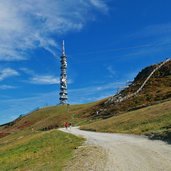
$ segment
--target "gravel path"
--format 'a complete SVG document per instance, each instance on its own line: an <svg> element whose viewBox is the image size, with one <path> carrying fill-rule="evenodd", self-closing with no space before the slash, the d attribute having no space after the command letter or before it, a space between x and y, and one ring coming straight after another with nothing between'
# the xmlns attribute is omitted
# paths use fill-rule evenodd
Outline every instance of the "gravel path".
<svg viewBox="0 0 171 171"><path fill-rule="evenodd" d="M77 161L77 168L81 168L84 171L91 171L89 170L96 171L171 171L171 146L161 141L156 141L148 140L147 138L139 136L127 135L118 134L102 133L92 132L79 130L78 128L72 128L71 130L59 129L62 131L74 134L74 135L81 136L85 137L87 140L86 144L87 148L90 146L96 146L98 150L100 148L106 153L103 152L100 158L103 160L99 160L99 158L94 156L91 160L94 164L90 164L94 167L91 168L87 163L84 167L81 162ZM85 164L88 161L90 156L88 154L85 158ZM82 161L81 156L76 159ZM100 168L97 166L94 165L100 165ZM72 164L74 167L74 162ZM80 162L80 167L78 164Z"/></svg>

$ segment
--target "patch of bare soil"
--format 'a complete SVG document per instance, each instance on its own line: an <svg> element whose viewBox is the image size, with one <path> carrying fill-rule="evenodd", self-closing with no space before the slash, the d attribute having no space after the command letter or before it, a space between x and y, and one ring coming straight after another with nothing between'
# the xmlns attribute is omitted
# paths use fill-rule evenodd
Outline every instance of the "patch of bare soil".
<svg viewBox="0 0 171 171"><path fill-rule="evenodd" d="M85 145L80 147L76 150L73 158L72 159L64 169L64 171L98 171L105 167L106 163L106 159L107 159L105 150L103 148L96 146Z"/></svg>

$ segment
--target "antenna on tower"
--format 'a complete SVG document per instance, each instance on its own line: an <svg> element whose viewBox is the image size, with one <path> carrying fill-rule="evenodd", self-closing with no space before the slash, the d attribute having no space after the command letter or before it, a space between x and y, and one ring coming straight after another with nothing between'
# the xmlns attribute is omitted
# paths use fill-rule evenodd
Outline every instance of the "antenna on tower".
<svg viewBox="0 0 171 171"><path fill-rule="evenodd" d="M62 55L65 56L65 44L63 39L62 44Z"/></svg>

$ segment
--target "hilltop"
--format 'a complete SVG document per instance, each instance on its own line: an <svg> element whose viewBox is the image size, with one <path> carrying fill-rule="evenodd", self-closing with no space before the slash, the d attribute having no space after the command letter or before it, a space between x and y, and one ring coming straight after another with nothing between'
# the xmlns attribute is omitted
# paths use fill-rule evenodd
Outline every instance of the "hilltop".
<svg viewBox="0 0 171 171"><path fill-rule="evenodd" d="M25 116L20 117L15 120L12 122L5 124L0 127L0 136L2 137L7 135L13 133L20 131L30 129L28 130L47 131L56 128L63 127L64 122L68 121L75 125L85 124L90 122L89 118L85 117L89 112L90 114L91 107L98 104L100 102L96 102L94 103L85 104L79 105L69 105L53 106L40 109L36 110Z"/></svg>

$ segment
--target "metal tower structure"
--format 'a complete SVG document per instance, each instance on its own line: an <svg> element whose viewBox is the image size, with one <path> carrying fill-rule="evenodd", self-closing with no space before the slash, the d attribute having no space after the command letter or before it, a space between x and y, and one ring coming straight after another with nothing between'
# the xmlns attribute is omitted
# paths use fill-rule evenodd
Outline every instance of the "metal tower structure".
<svg viewBox="0 0 171 171"><path fill-rule="evenodd" d="M68 99L67 86L67 58L65 52L65 48L64 41L63 39L62 46L62 53L60 63L61 61L61 66L60 70L61 68L60 83L60 94L59 92L60 98L59 96L60 104L62 105L66 104Z"/></svg>

